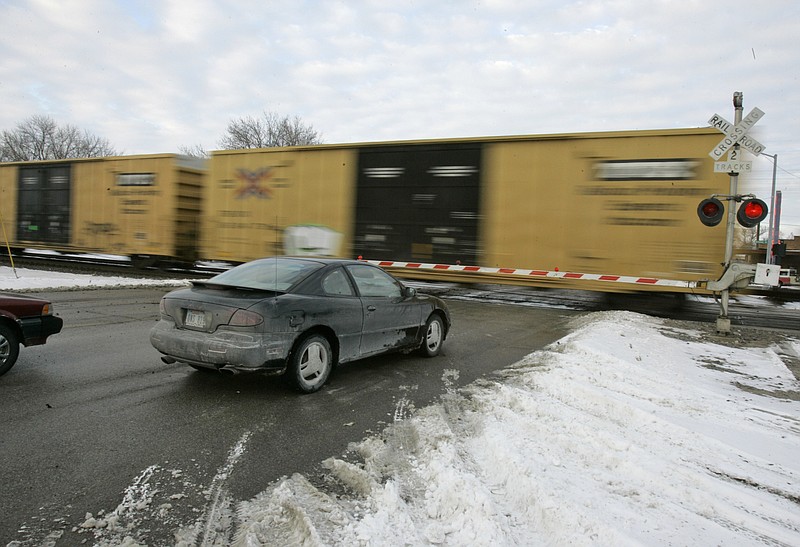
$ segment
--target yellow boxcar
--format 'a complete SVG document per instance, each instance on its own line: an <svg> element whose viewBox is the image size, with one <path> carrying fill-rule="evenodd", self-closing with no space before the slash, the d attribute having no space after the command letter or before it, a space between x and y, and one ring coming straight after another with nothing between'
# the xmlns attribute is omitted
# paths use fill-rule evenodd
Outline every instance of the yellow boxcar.
<svg viewBox="0 0 800 547"><path fill-rule="evenodd" d="M485 264L504 267L533 268L601 274L689 280L715 279L720 275L724 254L725 228L721 226L710 228L699 222L696 212L699 201L714 194L728 194L729 177L713 173L713 162L707 154L719 140L719 132L705 129L650 131L548 136L535 139L488 144L485 153L482 245Z"/></svg>
<svg viewBox="0 0 800 547"><path fill-rule="evenodd" d="M210 178L206 190L200 253L203 258L211 260L240 262L275 254L308 254L334 256L347 255L353 232L352 204L355 190L354 182L357 154L353 148L324 146L213 152L210 162Z"/></svg>
<svg viewBox="0 0 800 547"><path fill-rule="evenodd" d="M713 162L708 154L721 137L716 130L705 128L413 141L215 152L211 159L200 254L205 258L238 262L278 253L344 256L377 260L575 272L616 276L640 276L688 281L718 278L724 256L725 226L702 226L695 213L700 200L715 194L727 194L729 177L713 173ZM563 283L565 279L526 279L534 283ZM424 278L429 272L404 270L404 274ZM618 290L602 284L595 289Z"/></svg>
<svg viewBox="0 0 800 547"><path fill-rule="evenodd" d="M136 259L153 260L164 257L192 260L196 258L202 202L202 187L206 176L204 166L199 162L170 154L1 164L0 169L0 208L10 246L18 248L47 249L63 252L89 252L130 256Z"/></svg>

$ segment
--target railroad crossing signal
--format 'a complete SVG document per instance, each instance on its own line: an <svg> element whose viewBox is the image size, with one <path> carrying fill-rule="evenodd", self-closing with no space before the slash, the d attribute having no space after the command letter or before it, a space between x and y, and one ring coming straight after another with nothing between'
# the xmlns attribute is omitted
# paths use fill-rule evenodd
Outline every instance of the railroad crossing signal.
<svg viewBox="0 0 800 547"><path fill-rule="evenodd" d="M752 197L742 201L742 203L737 212L736 218L740 225L746 228L751 228L763 221L766 217L768 212L768 208L765 202L757 198ZM718 225L724 217L725 211L723 203L715 197L711 197L701 201L697 209L697 213L700 220L704 225L712 227ZM742 198L734 198L737 202Z"/></svg>
<svg viewBox="0 0 800 547"><path fill-rule="evenodd" d="M752 198L744 201L737 212L737 221L743 226L747 228L751 228L757 225L765 219L768 212L768 208L765 202L756 198Z"/></svg>
<svg viewBox="0 0 800 547"><path fill-rule="evenodd" d="M735 180L739 172L751 172L751 161L742 161L739 156L739 147L745 148L757 156L764 150L765 146L746 134L765 113L758 108L753 108L749 114L735 125L730 123L722 116L716 113L707 121L710 125L725 135L709 154L714 160L719 160L724 154L730 150L728 161L715 161L714 171L730 173L732 182L732 193L735 193ZM738 223L747 228L755 226L765 219L767 212L767 205L761 200L753 197L743 200L741 196L732 195L727 198L732 201L743 201L736 214ZM719 224L724 216L724 204L714 196L710 198L702 200L698 206L697 213L702 223L707 226L715 226ZM741 94L737 92L734 96L734 103L737 110L737 120L740 115L741 105Z"/></svg>
<svg viewBox="0 0 800 547"><path fill-rule="evenodd" d="M732 202L741 202L745 196L737 195L739 170L749 171L751 162L741 162L738 153L741 148L746 149L758 156L765 147L746 133L765 114L760 109L754 108L744 119L742 118L743 94L737 91L733 95L734 117L735 124L730 123L718 114L714 114L708 122L713 127L723 133L724 137L709 154L715 161L715 172L724 171L730 175L730 193L724 198ZM720 315L717 319L717 331L721 333L730 333L731 322L728 316L729 294L732 287L737 287L753 278L752 273L747 266L733 261L734 226L734 208L728 212L728 221L726 225L725 257L723 263L725 271L718 281L706 283L710 290L721 292L720 305ZM744 202L735 215L739 223L747 227L754 226L763 220L767 213L766 203L752 196ZM698 205L698 216L705 226L714 226L720 222L724 212L721 201L712 196ZM727 162L718 162L728 150L732 150Z"/></svg>
<svg viewBox="0 0 800 547"><path fill-rule="evenodd" d="M765 146L747 134L749 130L765 113L758 108L754 108L748 115L737 124L733 125L720 115L715 113L709 120L708 123L725 135L725 136L709 154L714 159L718 161L730 148L737 144L751 152L757 156L765 149Z"/></svg>
<svg viewBox="0 0 800 547"><path fill-rule="evenodd" d="M724 207L721 201L712 197L701 201L697 210L698 216L702 223L707 226L715 226L720 223L724 215Z"/></svg>

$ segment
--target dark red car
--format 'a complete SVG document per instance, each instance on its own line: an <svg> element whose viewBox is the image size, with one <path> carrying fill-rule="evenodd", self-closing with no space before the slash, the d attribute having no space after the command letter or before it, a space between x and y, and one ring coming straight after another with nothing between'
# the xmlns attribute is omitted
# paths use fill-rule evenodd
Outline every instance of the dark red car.
<svg viewBox="0 0 800 547"><path fill-rule="evenodd" d="M16 295L0 293L0 375L5 374L15 363L18 357L20 344L25 346L40 345L45 343L48 336L61 332L63 320L59 317L53 315L53 306L49 301L31 296Z"/></svg>

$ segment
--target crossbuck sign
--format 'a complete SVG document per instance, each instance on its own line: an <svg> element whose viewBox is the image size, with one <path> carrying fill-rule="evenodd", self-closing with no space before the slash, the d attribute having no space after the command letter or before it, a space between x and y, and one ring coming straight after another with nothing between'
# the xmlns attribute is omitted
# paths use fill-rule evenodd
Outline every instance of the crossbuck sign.
<svg viewBox="0 0 800 547"><path fill-rule="evenodd" d="M715 128L725 135L725 136L709 154L713 159L718 161L726 152L737 144L758 156L766 147L747 134L749 130L760 118L764 116L764 112L755 107L740 123L734 125L718 114L714 114L708 122L711 126ZM733 161L724 163L731 163L739 158L729 158Z"/></svg>

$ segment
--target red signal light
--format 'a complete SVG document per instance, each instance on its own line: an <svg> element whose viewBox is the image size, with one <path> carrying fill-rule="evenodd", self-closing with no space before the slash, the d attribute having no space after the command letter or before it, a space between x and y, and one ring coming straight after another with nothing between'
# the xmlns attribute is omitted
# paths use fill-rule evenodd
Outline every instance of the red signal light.
<svg viewBox="0 0 800 547"><path fill-rule="evenodd" d="M724 206L721 201L715 198L709 198L700 202L697 211L698 217L703 224L707 226L715 226L720 223L724 215Z"/></svg>
<svg viewBox="0 0 800 547"><path fill-rule="evenodd" d="M765 219L768 213L768 208L765 202L756 198L744 200L737 213L737 221L743 226L749 228L754 227Z"/></svg>
<svg viewBox="0 0 800 547"><path fill-rule="evenodd" d="M744 209L744 213L747 218L756 218L764 214L764 209L763 205L757 202L753 201L748 201L742 206Z"/></svg>
<svg viewBox="0 0 800 547"><path fill-rule="evenodd" d="M713 216L717 214L721 209L718 204L711 201L709 201L702 206L702 211L704 215L709 216Z"/></svg>

